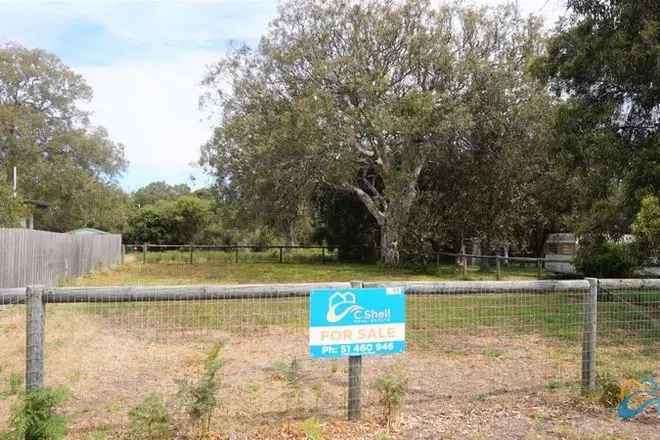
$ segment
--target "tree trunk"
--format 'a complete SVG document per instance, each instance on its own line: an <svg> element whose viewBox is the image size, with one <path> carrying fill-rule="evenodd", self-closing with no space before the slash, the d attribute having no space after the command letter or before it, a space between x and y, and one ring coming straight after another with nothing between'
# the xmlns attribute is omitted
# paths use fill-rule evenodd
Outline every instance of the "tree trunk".
<svg viewBox="0 0 660 440"><path fill-rule="evenodd" d="M399 250L401 246L402 230L406 223L411 209L417 195L417 181L422 168L423 162L417 158L418 162L405 177L406 182L401 182L380 194L372 187L372 195L357 186L347 184L342 187L349 189L355 193L375 219L380 227L381 241L380 261L386 265L399 265Z"/></svg>
<svg viewBox="0 0 660 440"><path fill-rule="evenodd" d="M383 220L380 224L381 230L381 262L387 265L395 266L399 264L400 258L401 240L404 227L408 219L409 213L416 196L416 190L413 185L409 189L391 198L384 213Z"/></svg>
<svg viewBox="0 0 660 440"><path fill-rule="evenodd" d="M481 252L480 254L485 256L490 255L490 240L487 238L481 242L482 246L480 250ZM487 258L481 258L479 262L480 271L486 272L490 270L491 265L491 261Z"/></svg>
<svg viewBox="0 0 660 440"><path fill-rule="evenodd" d="M400 229L395 221L389 218L387 218L381 228L381 262L387 265L395 266L399 264L399 247Z"/></svg>

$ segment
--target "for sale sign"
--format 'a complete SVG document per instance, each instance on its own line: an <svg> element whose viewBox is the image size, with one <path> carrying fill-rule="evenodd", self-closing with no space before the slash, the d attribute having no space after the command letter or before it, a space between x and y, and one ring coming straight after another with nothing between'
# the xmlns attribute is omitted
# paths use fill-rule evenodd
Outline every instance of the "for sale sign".
<svg viewBox="0 0 660 440"><path fill-rule="evenodd" d="M400 353L405 350L405 295L402 288L347 288L345 289L320 289L312 291L310 297L310 354L312 358L330 358L366 355L386 355Z"/></svg>

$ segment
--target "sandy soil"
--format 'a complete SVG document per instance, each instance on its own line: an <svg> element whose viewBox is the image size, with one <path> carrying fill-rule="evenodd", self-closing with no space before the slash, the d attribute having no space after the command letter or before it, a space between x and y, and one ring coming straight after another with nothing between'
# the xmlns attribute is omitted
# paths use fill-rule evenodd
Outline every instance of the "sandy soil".
<svg viewBox="0 0 660 440"><path fill-rule="evenodd" d="M152 392L161 395L180 424L185 419L175 397L181 380L198 377L207 351L215 341L223 342L223 382L220 394L222 404L212 423L219 439L305 439L299 423L310 416L319 417L326 439L629 439L660 439L660 417L650 414L628 423L619 421L613 411L579 395L575 380L578 376L579 358L577 348L539 337L496 333L492 331L428 335L423 346L412 344L405 355L365 359L363 367L363 423L344 423L347 376L347 361L313 361L306 358L307 334L301 328L261 327L256 334L250 329L231 333L218 330L185 331L165 328L155 329L126 315L109 318L72 308L48 307L47 323L46 386L65 386L71 394L63 409L71 419L71 439L91 439L91 433L106 433L110 439L128 428L128 411ZM0 313L0 392L5 388L11 372L24 372L24 315L21 307L12 307ZM381 409L374 386L375 379L389 373L408 379L408 390L401 415L389 434L381 425ZM5 423L15 397L4 394L0 401L0 427ZM293 374L297 378L295 388L286 380ZM660 361L653 368L660 377Z"/></svg>

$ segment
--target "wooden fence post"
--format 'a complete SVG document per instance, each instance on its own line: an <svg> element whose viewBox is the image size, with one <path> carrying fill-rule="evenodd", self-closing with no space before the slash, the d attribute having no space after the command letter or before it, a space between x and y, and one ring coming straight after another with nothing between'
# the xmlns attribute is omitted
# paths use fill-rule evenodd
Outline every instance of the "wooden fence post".
<svg viewBox="0 0 660 440"><path fill-rule="evenodd" d="M501 280L501 262L499 254L497 257L496 255L496 280Z"/></svg>
<svg viewBox="0 0 660 440"><path fill-rule="evenodd" d="M597 337L597 313L599 284L598 279L592 278L587 278L590 288L585 294L584 311L583 345L582 352L582 383L583 391L590 391L595 389L596 383L596 359Z"/></svg>
<svg viewBox="0 0 660 440"><path fill-rule="evenodd" d="M144 243L143 246L143 264L145 264L146 266L147 260L148 244L146 243Z"/></svg>
<svg viewBox="0 0 660 440"><path fill-rule="evenodd" d="M29 286L26 290L26 377L26 391L30 392L42 387L44 379L44 354L45 332L45 317L44 286Z"/></svg>
<svg viewBox="0 0 660 440"><path fill-rule="evenodd" d="M349 356L348 361L348 391L347 414L349 421L358 421L361 417L361 383L362 361L362 356L358 355L359 356ZM353 281L350 286L353 288L364 288L364 282L357 282Z"/></svg>

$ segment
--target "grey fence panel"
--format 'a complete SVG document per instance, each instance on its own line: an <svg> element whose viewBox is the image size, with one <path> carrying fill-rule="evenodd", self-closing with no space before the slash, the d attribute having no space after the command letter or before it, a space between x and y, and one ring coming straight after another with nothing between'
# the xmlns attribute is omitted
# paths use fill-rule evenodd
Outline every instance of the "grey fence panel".
<svg viewBox="0 0 660 440"><path fill-rule="evenodd" d="M118 264L121 259L121 236L112 234L104 235L73 235L25 229L10 229L0 228L0 288L23 287L32 284L55 285L61 278L84 275L95 269Z"/></svg>

